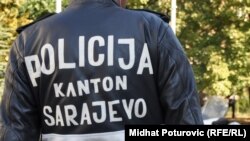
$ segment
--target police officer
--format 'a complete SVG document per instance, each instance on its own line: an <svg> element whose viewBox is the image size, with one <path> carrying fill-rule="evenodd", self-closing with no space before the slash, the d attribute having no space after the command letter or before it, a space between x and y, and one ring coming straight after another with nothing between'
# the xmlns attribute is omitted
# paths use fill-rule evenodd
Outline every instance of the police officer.
<svg viewBox="0 0 250 141"><path fill-rule="evenodd" d="M23 141L32 140L36 141L40 138L45 141L59 141L79 140L120 141L124 140L124 124L202 124L202 118L192 69L184 52L178 40L167 23L154 14L147 12L123 9L127 0L73 0L67 8L62 13L54 15L30 25L20 33L10 51L10 58L6 74L5 89L1 106L3 125L1 129L1 141Z"/></svg>

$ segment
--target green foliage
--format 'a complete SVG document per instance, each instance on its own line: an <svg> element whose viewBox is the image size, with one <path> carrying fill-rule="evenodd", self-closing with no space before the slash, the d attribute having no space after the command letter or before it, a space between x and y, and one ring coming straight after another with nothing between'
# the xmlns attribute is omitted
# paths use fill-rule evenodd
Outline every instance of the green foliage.
<svg viewBox="0 0 250 141"><path fill-rule="evenodd" d="M29 19L33 20L37 19L37 18L45 13L51 13L55 12L56 8L56 4L55 0L27 0L29 1L25 1L27 2L23 4L20 8L20 16L24 15L22 14L24 13L28 13L29 15ZM63 9L68 5L69 1L70 0L62 0L62 5Z"/></svg>
<svg viewBox="0 0 250 141"><path fill-rule="evenodd" d="M239 111L241 113L249 113L250 116L250 107L249 109L250 105L250 95L248 93L250 89L250 88L247 88L243 90L241 95L237 101L238 112Z"/></svg>
<svg viewBox="0 0 250 141"><path fill-rule="evenodd" d="M239 104L239 112L242 113L250 113L250 108L249 110L250 104L250 103L248 99L247 100L247 96L246 98L245 96L241 98L237 101L239 101L238 106Z"/></svg>
<svg viewBox="0 0 250 141"><path fill-rule="evenodd" d="M2 94L3 90L4 81L3 80L8 59L9 49L17 34L16 33L16 28L22 24L26 24L27 23L31 21L27 19L27 14L25 13L24 12L22 17L19 16L20 10L19 12L19 8L24 2L24 0L17 0L19 1L13 0L3 0L1 1L0 2L0 27L0 94Z"/></svg>
<svg viewBox="0 0 250 141"><path fill-rule="evenodd" d="M21 6L23 7L20 7L21 13L20 15L22 15L22 13L29 13L29 19L35 20L36 18L40 16L44 13L47 12L47 13L50 12L54 12L55 10L55 2L54 2L50 0L31 0L27 1L24 5Z"/></svg>
<svg viewBox="0 0 250 141"><path fill-rule="evenodd" d="M250 2L246 0L235 0L229 1L223 0L219 1L213 0L200 1L192 0L189 1L181 0L178 3L178 18L177 25L178 23L177 35L180 39L192 63L195 72L199 90L211 95L229 95L235 90L240 91L250 85L249 76L250 78L249 69L249 52L250 54L249 45L249 31L250 33L249 14Z"/></svg>
<svg viewBox="0 0 250 141"><path fill-rule="evenodd" d="M5 72L4 74L7 65L8 55L9 50L9 46L5 40L12 35L10 31L6 28L0 27L0 98L1 100L1 95L3 91L4 79L3 79L5 74Z"/></svg>
<svg viewBox="0 0 250 141"><path fill-rule="evenodd" d="M153 10L159 12L165 13L169 13L171 4L171 0L129 0L128 4L128 8L135 9L148 9Z"/></svg>

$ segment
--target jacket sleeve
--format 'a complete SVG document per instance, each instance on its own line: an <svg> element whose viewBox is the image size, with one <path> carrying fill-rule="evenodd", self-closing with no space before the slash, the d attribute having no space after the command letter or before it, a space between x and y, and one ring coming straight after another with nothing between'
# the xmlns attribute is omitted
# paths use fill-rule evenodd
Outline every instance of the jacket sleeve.
<svg viewBox="0 0 250 141"><path fill-rule="evenodd" d="M37 105L32 93L29 80L27 76L27 72L24 64L24 60L21 51L22 44L20 39L17 39L13 45L10 51L9 60L6 72L5 79L5 86L1 104L1 115L2 125L0 129L0 141L38 141L40 135L39 118L39 114Z"/></svg>
<svg viewBox="0 0 250 141"><path fill-rule="evenodd" d="M201 114L201 110L199 100L197 93L195 81L193 72L188 60L184 52L180 43L177 38L173 33L170 27L166 23L162 23L160 27L158 38L158 63L159 61L158 70L158 88L159 86L161 104L164 109L165 116L164 119L166 124L203 124L203 122Z"/></svg>

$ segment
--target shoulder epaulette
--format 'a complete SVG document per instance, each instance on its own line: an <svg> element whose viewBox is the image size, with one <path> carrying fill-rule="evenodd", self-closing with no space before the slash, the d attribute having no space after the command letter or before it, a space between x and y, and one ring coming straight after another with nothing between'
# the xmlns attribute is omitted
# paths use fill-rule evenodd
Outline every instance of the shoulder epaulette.
<svg viewBox="0 0 250 141"><path fill-rule="evenodd" d="M28 27L38 22L51 16L57 14L55 13L45 13L43 14L34 21L30 23L23 26L18 27L16 30L16 32L20 34L20 33Z"/></svg>
<svg viewBox="0 0 250 141"><path fill-rule="evenodd" d="M146 9L132 9L130 10L143 11L148 12L154 14L159 17L164 21L167 23L171 22L170 21L170 16L166 14L161 13L154 11Z"/></svg>

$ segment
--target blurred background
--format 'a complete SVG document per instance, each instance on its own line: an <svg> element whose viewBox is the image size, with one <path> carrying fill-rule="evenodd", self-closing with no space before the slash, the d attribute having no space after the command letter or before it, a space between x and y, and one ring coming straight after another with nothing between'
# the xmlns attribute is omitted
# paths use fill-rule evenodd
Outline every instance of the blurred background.
<svg viewBox="0 0 250 141"><path fill-rule="evenodd" d="M201 98L201 103L203 106L209 96L216 96L224 98L228 100L233 96L235 104L235 113L233 114L230 106L225 116L229 119L233 118L238 120L244 124L250 124L250 0L129 0L128 8L133 9L148 9L163 13L167 15L171 16L171 25L182 45L193 67L197 84L197 88ZM8 54L10 47L17 35L16 31L17 27L24 25L33 21L42 15L47 12L61 12L68 4L70 0L0 0L0 98L3 91L5 71L8 59Z"/></svg>

